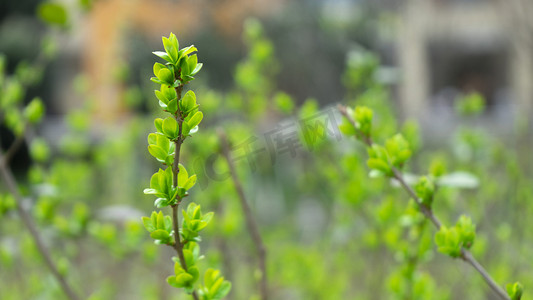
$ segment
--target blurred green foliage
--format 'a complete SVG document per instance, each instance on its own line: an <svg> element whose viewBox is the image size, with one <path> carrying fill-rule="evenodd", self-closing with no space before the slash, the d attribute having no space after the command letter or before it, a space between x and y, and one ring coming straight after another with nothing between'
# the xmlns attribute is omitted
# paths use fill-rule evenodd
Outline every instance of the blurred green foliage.
<svg viewBox="0 0 533 300"><path fill-rule="evenodd" d="M342 79L345 104L365 106L352 112L360 130L384 146L372 149L366 166L366 153L352 142L338 137L335 125L340 125L340 117L323 118L335 109L320 106L313 98L302 102L276 86L276 76L286 76L278 58L281 49L275 49L258 20L247 20L243 33L248 55L235 66L233 84L222 91L194 83L202 108L202 134L192 137L183 151L184 161L190 162L188 172L197 178L196 191L190 198L218 216L203 231L202 249L207 258L198 261L199 269L208 270L199 280L208 291L221 275L214 268L220 269L233 284L229 299L258 299L255 283L258 275L253 262L253 246L247 237L236 194L228 177L228 167L220 157L215 127L224 127L233 143L238 171L257 215L267 248L270 285L273 299L489 299L492 294L477 274L435 253L439 251L456 257L457 247L467 245L499 283L518 278L525 287L533 285L530 262L533 253L527 242L531 237L529 215L533 212L531 184L531 159L522 133L513 131L511 141L498 138L486 129L466 124L458 128L452 139L440 143L439 150L425 145L427 138L413 120L399 121L387 85L378 80L381 63L376 54L360 49L349 52ZM188 299L188 295L178 292L161 280L174 271L170 284L181 287L188 278L179 267L172 270L167 261L171 248L154 246L138 218L154 204L148 196L139 197L142 187L156 188L148 178L161 163L172 164L172 144L149 136L149 143L163 150L146 151L146 138L155 118L158 131L173 139L174 125L162 118L160 108L176 109L164 88L157 91L160 102L145 96L155 88L131 84L126 61L115 76L128 87L122 99L132 111L121 126L105 132L98 131L92 119L93 107L87 105L69 113L65 118L68 130L53 142L37 135L27 142L32 163L27 173L19 176L21 190L58 265L80 293L90 299ZM31 240L15 214L13 196L0 189L0 299L63 299L59 286L48 273ZM21 61L12 73L7 70L7 57L0 56L0 104L3 126L15 135L24 134L25 125L43 118L43 104L27 94L28 87L42 80L43 62ZM407 174L430 174L411 182L418 196L435 209L446 224L456 224L437 232L430 227L413 202L384 176L391 173L390 165L403 168ZM278 151L286 140L269 131L272 123L297 122L321 115L317 126L292 127L298 147L294 153ZM457 102L457 112L466 118L480 114L484 106L483 99L474 93ZM63 26L70 20L53 3L44 2L40 16L46 21ZM153 215L143 223L159 241L165 241L168 221ZM58 45L46 38L40 50L47 63L56 53ZM90 102L84 77L75 80L77 96ZM523 291L522 284L511 283L505 288L512 299L521 299ZM195 108L196 94L189 94L186 109ZM193 257L200 250L194 241L187 246ZM167 83L168 77L159 68L155 79ZM195 68L187 68L182 75L194 77ZM146 114L135 109L141 103L148 109ZM242 152L242 145L253 146L251 153ZM342 132L349 133L350 127L341 126ZM150 153L160 162L148 160ZM474 224L481 230L474 235ZM471 217L458 216L467 211ZM192 131L195 121L188 125Z"/></svg>
<svg viewBox="0 0 533 300"><path fill-rule="evenodd" d="M51 25L56 25L65 26L68 21L68 14L66 10L62 4L51 2L43 2L38 6L37 11L38 16L45 22Z"/></svg>

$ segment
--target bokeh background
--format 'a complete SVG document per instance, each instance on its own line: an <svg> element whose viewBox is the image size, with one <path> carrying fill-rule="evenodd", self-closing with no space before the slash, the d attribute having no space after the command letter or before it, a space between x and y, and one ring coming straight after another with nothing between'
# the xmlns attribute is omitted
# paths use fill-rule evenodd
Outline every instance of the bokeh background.
<svg viewBox="0 0 533 300"><path fill-rule="evenodd" d="M269 286L272 299L496 299L479 276L464 263L439 254L433 243L434 229L422 219L403 192L383 178L369 178L364 147L336 130L341 120L335 104L366 104L376 112L375 138L382 141L399 130L408 139L415 154L406 172L415 175L425 174L430 165L445 165L449 178L436 199L435 211L447 224L454 224L460 214L467 213L479 227L474 252L501 285L518 279L527 287L533 286L530 217L533 207L531 146L533 86L533 2L528 0L318 0L310 1L248 0L89 0L73 1L1 0L0 5L0 52L3 57L0 101L17 101L22 105L39 96L45 104L46 114L41 125L28 131L24 145L10 163L31 212L62 271L86 299L189 299L185 294L167 285L165 278L172 273L171 250L153 244L139 219L153 211L153 199L141 192L159 166L147 151L146 135L154 131L153 118L162 116L153 92L158 86L149 80L156 57L150 52L162 49L161 38L175 32L182 47L193 43L204 66L190 88L194 89L205 116L198 134L184 144L183 163L200 178L189 198L217 215L204 234L205 266L217 265L234 284L229 299L258 299L257 281L260 276L253 244L248 235L233 183L227 176L227 164L220 158L216 129L226 130L233 145L233 158L266 244ZM61 291L44 266L30 238L14 212L11 197L0 182L0 299L62 299ZM1 110L0 143L4 151L15 138L17 117L12 111ZM313 119L311 136L305 123Z"/></svg>

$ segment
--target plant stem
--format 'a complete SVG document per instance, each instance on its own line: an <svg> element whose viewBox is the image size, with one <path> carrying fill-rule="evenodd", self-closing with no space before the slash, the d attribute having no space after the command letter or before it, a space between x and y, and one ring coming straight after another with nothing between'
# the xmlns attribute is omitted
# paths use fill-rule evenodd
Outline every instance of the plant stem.
<svg viewBox="0 0 533 300"><path fill-rule="evenodd" d="M474 257L467 249L461 247L461 254L460 258L474 267L484 279L489 286L501 299L510 300L510 298L502 287L499 286L490 275ZM421 199L416 194L412 188L408 185L400 171L392 166L393 176L400 184L403 188L416 203L423 214L427 218L434 224L437 229L441 228L442 224L438 218L433 213L430 207L424 205ZM357 131L356 121L347 113L346 107L339 105L338 108L340 112L354 127ZM363 140L368 147L371 147L373 144L370 138Z"/></svg>
<svg viewBox="0 0 533 300"><path fill-rule="evenodd" d="M8 166L10 161L22 144L24 140L24 135L19 135L21 136L18 136L5 153L3 157L3 160L6 165L7 166Z"/></svg>
<svg viewBox="0 0 533 300"><path fill-rule="evenodd" d="M22 204L23 198L18 189L16 181L11 171L8 166L9 163L8 156L0 154L0 173L10 192L15 198L17 212L22 221L29 231L36 245L38 250L50 271L59 283L63 291L68 298L72 300L76 300L80 299L68 283L64 277L59 271L43 241L31 216L25 209ZM15 143L20 144L16 141L24 139L19 137L10 148L10 150L16 148ZM12 153L15 151L9 152L7 153Z"/></svg>
<svg viewBox="0 0 533 300"><path fill-rule="evenodd" d="M179 101L181 98L181 93L183 89L183 84L175 88L177 96L178 105L178 109L176 115L176 119L178 123L178 138L174 141L175 147L174 160L172 168L173 176L173 187L177 189L178 185L179 164L180 156L181 146L184 140L182 136L183 117L179 108ZM180 238L179 227L178 208L181 201L181 197L177 202L177 203L171 206L172 210L173 229L174 233L175 243L175 249L178 255L180 262L182 268L186 271L188 270L187 266L183 252L183 245ZM198 300L199 298L195 290L193 290L192 295L195 300Z"/></svg>
<svg viewBox="0 0 533 300"><path fill-rule="evenodd" d="M480 274L484 279L491 289L499 296L503 299L510 300L509 296L507 294L494 280L490 275L468 250L462 247L461 250L461 254L460 258L474 267ZM421 199L418 197L411 187L407 184L400 171L393 167L394 177L399 181L402 186L415 201L419 207L421 211L435 226L438 230L442 225L439 219L435 216L430 208L422 203Z"/></svg>
<svg viewBox="0 0 533 300"><path fill-rule="evenodd" d="M425 216L428 219L433 223L438 230L441 228L442 224L438 218L434 214L430 207L422 203L422 202L411 187L407 183L403 177L402 173L396 168L392 167L392 172L393 170L394 177L417 204L420 210Z"/></svg>
<svg viewBox="0 0 533 300"><path fill-rule="evenodd" d="M175 242L174 247L178 255L180 262L181 265L184 270L187 271L187 267L183 252L183 246L180 239L179 232L179 226L178 221L179 223L178 214L178 206L177 204L172 206L173 227Z"/></svg>
<svg viewBox="0 0 533 300"><path fill-rule="evenodd" d="M243 211L249 233L256 247L258 259L259 259L259 266L261 273L260 289L261 295L261 299L265 300L268 299L268 287L266 267L266 250L261 235L254 217L246 199L246 197L241 183L239 179L234 165L230 155L230 148L226 134L223 130L219 130L218 133L221 144L223 155L228 164L232 179L239 198L241 207Z"/></svg>

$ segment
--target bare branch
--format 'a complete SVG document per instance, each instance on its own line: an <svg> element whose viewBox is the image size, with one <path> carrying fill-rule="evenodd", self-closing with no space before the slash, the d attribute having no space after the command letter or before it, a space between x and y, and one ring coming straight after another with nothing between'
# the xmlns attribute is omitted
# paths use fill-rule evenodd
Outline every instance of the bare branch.
<svg viewBox="0 0 533 300"><path fill-rule="evenodd" d="M241 183L238 177L235 166L231 158L229 142L225 133L223 130L219 130L218 133L223 155L228 164L232 179L240 201L240 204L244 214L250 236L255 244L259 261L259 266L261 273L260 289L261 295L261 299L265 300L268 299L268 288L266 264L266 249L256 222L247 200Z"/></svg>
<svg viewBox="0 0 533 300"><path fill-rule="evenodd" d="M68 283L64 277L59 271L43 241L31 216L25 209L22 204L23 199L18 189L16 181L11 171L8 166L8 161L4 155L0 154L0 173L10 192L14 197L16 201L16 210L22 221L29 231L37 247L38 251L41 255L50 271L59 283L66 296L72 300L76 300L80 299ZM19 139L23 141L23 138Z"/></svg>

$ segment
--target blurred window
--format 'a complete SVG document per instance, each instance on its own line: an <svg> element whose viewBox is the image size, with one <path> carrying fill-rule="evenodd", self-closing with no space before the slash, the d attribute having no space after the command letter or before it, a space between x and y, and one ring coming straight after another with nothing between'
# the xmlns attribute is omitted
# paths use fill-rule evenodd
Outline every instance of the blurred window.
<svg viewBox="0 0 533 300"><path fill-rule="evenodd" d="M508 84L507 74L508 64L508 57L505 47L501 47L497 46L473 49L470 49L460 42L444 41L430 43L429 50L429 66L431 74L431 91L432 95L451 95L446 99L438 98L442 101L447 102L447 105L452 105L456 94L461 93L480 92L486 99L488 108L501 103L495 103L503 100L497 96ZM454 94L449 92L454 90Z"/></svg>

